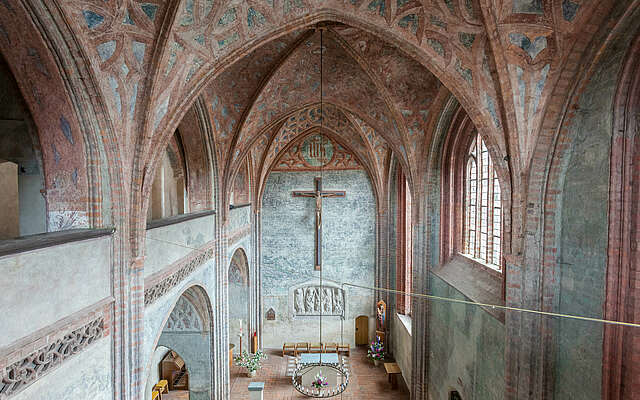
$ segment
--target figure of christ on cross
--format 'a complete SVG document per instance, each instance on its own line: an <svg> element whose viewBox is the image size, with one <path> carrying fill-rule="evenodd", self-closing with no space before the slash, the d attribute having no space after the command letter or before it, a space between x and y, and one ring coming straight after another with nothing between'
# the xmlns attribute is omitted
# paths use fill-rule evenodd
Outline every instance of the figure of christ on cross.
<svg viewBox="0 0 640 400"><path fill-rule="evenodd" d="M320 270L322 265L321 260L321 255L322 247L321 243L322 233L322 198L339 197L346 197L346 191L322 191L322 177L317 177L314 179L315 183L315 191L293 191L292 193L293 197L314 197L316 201L316 212L315 245L315 270Z"/></svg>

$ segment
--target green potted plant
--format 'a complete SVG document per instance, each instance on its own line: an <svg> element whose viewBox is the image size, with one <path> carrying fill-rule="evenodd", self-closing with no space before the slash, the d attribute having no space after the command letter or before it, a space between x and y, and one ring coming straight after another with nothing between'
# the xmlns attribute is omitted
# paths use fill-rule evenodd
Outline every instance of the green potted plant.
<svg viewBox="0 0 640 400"><path fill-rule="evenodd" d="M368 350L368 355L367 357L373 360L375 366L377 367L384 358L384 347L379 337L375 337L377 338L373 341L371 343Z"/></svg>
<svg viewBox="0 0 640 400"><path fill-rule="evenodd" d="M245 368L247 371L247 375L252 378L256 376L256 371L261 368L263 359L264 361L267 357L266 354L259 350L255 353L250 353L244 350L241 355L235 356L234 360L238 366Z"/></svg>

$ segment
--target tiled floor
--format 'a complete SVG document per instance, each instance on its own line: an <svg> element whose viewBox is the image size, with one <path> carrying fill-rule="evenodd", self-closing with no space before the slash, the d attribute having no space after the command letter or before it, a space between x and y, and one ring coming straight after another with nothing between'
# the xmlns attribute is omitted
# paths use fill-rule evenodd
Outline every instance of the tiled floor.
<svg viewBox="0 0 640 400"><path fill-rule="evenodd" d="M399 382L399 389L392 390L389 383L383 366L375 367L366 357L366 348L362 347L352 351L349 359L350 369L350 381L347 390L340 396L335 397L336 399L351 400L378 400L387 399L400 400L409 399L409 395L405 388L404 383ZM244 370L234 365L231 370L231 400L244 400L249 398L247 387L250 381L265 382L264 400L280 400L309 399L294 389L291 383L291 377L285 375L287 364L287 357L282 357L281 350L269 350L267 359L255 378L248 378Z"/></svg>
<svg viewBox="0 0 640 400"><path fill-rule="evenodd" d="M179 391L173 391L163 395L162 398L164 400L189 400L189 391L186 391L183 390Z"/></svg>

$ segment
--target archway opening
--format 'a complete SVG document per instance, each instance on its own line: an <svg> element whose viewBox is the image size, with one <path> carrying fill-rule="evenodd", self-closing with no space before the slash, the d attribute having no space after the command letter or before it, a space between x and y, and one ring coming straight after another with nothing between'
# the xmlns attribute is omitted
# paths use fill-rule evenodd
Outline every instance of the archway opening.
<svg viewBox="0 0 640 400"><path fill-rule="evenodd" d="M160 384L158 388L165 386L172 399L211 399L213 384L212 374L211 327L211 312L208 298L203 289L196 287L191 287L180 296L163 327L152 356L150 369L145 392L145 399L152 399L154 389Z"/></svg>
<svg viewBox="0 0 640 400"><path fill-rule="evenodd" d="M165 149L161 160L154 177L151 193L151 201L147 211L147 221L162 219L182 214L188 211L187 191L185 183L186 177L186 171L185 158L182 144L179 133L176 132Z"/></svg>
<svg viewBox="0 0 640 400"><path fill-rule="evenodd" d="M40 233L47 232L45 192L43 168L39 141L34 123L14 77L4 59L0 56L0 132L0 186L2 190L0 197L0 207L3 211L0 216L0 240ZM55 160L60 163L65 160Z"/></svg>
<svg viewBox="0 0 640 400"><path fill-rule="evenodd" d="M229 338L230 348L235 354L240 354L242 350L249 350L250 336L250 324L249 317L250 313L249 296L249 268L247 256L243 249L240 248L235 251L230 263L228 272L229 294Z"/></svg>

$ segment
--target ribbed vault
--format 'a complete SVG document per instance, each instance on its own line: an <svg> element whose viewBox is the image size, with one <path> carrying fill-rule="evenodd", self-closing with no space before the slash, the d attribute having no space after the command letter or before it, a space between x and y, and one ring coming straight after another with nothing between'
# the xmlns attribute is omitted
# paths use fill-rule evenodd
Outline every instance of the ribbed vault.
<svg viewBox="0 0 640 400"><path fill-rule="evenodd" d="M282 151L294 141L321 127L350 149L369 174L378 195L384 191L388 173L387 160L395 156L410 177L417 171L429 128L440 113L438 98L449 97L450 93L440 81L420 63L396 47L373 35L338 22L289 33L255 50L218 75L203 91L202 98L210 115L219 169L221 173L223 193L231 186L237 172L248 156L253 164L254 200L258 202L262 186ZM320 51L323 55L323 91L324 111L320 110Z"/></svg>

